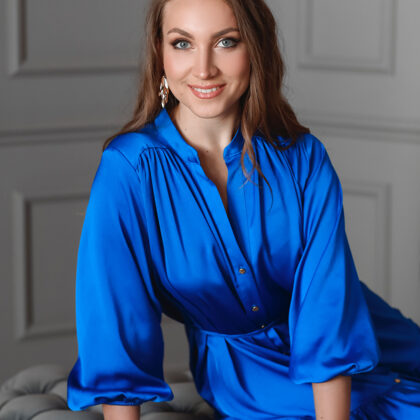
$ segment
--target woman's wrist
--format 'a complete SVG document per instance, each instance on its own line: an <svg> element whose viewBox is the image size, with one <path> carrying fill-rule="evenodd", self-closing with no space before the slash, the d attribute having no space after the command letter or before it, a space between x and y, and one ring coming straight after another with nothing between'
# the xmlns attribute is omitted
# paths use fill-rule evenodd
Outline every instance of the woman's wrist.
<svg viewBox="0 0 420 420"><path fill-rule="evenodd" d="M339 375L326 382L316 383L312 383L316 415L316 420L349 420L350 416L351 388L351 376L347 376Z"/></svg>
<svg viewBox="0 0 420 420"><path fill-rule="evenodd" d="M136 405L118 405L102 404L103 414L104 416L104 420L140 420L140 406Z"/></svg>

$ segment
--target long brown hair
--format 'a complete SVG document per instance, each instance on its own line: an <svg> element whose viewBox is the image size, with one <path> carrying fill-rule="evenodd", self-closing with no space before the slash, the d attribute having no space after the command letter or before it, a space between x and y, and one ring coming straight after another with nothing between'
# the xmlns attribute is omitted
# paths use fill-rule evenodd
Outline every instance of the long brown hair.
<svg viewBox="0 0 420 420"><path fill-rule="evenodd" d="M241 159L242 170L249 180L244 163L245 152L249 156L253 165L269 185L256 160L251 140L253 135L257 133L277 149L284 150L293 145L301 134L310 132L308 128L300 124L292 108L283 93L283 82L285 70L285 66L279 49L277 37L277 26L274 16L264 0L224 0L231 8L236 18L241 37L247 46L249 53L251 66L250 83L247 90L240 99L241 118L240 123L244 141ZM162 37L162 18L165 5L171 0L152 0L146 19L146 47L141 70L137 102L132 118L118 132L107 139L103 146L103 151L112 139L123 133L138 131L156 118L161 109L161 100L158 94L161 78L164 71L161 51ZM169 113L179 102L170 91L166 107ZM276 136L281 136L289 140L286 145L280 145Z"/></svg>

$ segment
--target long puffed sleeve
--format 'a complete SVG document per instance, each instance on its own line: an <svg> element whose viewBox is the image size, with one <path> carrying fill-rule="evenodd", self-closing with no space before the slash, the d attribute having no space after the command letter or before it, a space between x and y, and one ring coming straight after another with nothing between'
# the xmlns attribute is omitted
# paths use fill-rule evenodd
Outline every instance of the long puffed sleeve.
<svg viewBox="0 0 420 420"><path fill-rule="evenodd" d="M338 177L323 144L314 136L308 134L305 148L308 165L308 176L303 189L303 225L304 249L295 274L289 314L290 350L291 354L289 376L296 384L328 381L338 375L347 376L372 370L379 363L380 351L371 319L352 256L345 230L342 187Z"/></svg>
<svg viewBox="0 0 420 420"><path fill-rule="evenodd" d="M67 402L70 410L80 410L96 404L139 405L145 401L168 401L173 399L173 392L163 378L163 338L161 328L161 306L154 293L152 282L152 272L143 216L142 199L140 190L141 182L137 172L119 149L108 146L102 155L91 189L78 249L76 277L76 321L78 345L78 359L69 374L67 385Z"/></svg>

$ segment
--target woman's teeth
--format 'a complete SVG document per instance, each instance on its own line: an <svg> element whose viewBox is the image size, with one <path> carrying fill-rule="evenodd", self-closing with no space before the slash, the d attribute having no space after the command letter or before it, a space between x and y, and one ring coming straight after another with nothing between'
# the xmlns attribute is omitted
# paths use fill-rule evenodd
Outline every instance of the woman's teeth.
<svg viewBox="0 0 420 420"><path fill-rule="evenodd" d="M221 88L219 87L218 87L211 89L207 89L193 88L195 90L202 93L208 93L216 91L217 90Z"/></svg>

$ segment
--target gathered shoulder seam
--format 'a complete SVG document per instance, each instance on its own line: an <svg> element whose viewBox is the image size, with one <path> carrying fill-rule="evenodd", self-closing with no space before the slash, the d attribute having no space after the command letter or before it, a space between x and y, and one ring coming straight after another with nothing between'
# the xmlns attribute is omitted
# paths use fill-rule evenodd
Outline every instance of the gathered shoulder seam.
<svg viewBox="0 0 420 420"><path fill-rule="evenodd" d="M141 182L139 175L138 166L135 168L127 157L122 151L117 148L110 146L105 150L111 149L109 150L113 150L119 153L132 169L136 174L138 181ZM142 153L141 151L140 155Z"/></svg>

